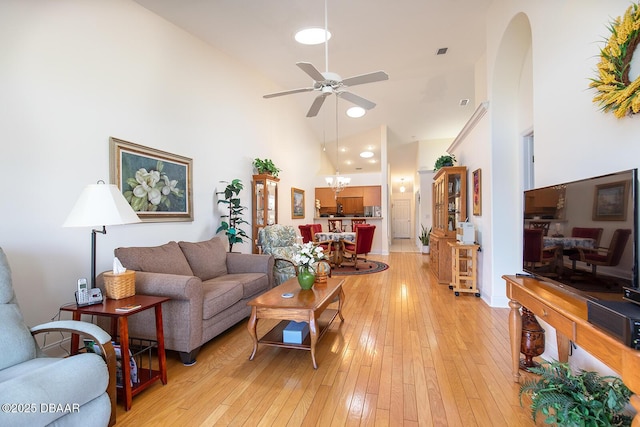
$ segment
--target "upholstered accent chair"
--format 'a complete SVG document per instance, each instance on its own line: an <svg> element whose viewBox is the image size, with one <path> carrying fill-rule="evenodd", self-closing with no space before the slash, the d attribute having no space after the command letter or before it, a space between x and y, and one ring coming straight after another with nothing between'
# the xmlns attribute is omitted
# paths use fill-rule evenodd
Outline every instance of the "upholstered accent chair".
<svg viewBox="0 0 640 427"><path fill-rule="evenodd" d="M276 286L293 277L297 276L297 267L293 261L293 258L296 251L294 245L297 241L297 235L293 226L288 226L277 224L273 224L260 229L258 233L258 245L261 246L263 254L273 255L275 263L274 262L273 278Z"/></svg>
<svg viewBox="0 0 640 427"><path fill-rule="evenodd" d="M0 401L3 405L0 417L0 426L105 426L115 424L116 408L115 368L116 358L109 334L94 324L71 320L49 322L29 329L25 323L13 289L10 268L5 254L0 247ZM48 332L76 333L92 340L99 346L102 356L95 353L84 353L64 358L46 357L35 340L34 335Z"/></svg>

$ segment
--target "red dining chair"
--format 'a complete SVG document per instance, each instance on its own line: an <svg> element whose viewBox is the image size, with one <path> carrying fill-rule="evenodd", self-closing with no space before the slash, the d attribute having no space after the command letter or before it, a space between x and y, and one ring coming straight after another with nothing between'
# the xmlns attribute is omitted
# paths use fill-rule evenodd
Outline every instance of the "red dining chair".
<svg viewBox="0 0 640 427"><path fill-rule="evenodd" d="M600 243L600 240L603 232L603 228L574 227L572 227L571 237L588 238L594 239L594 247L598 247Z"/></svg>
<svg viewBox="0 0 640 427"><path fill-rule="evenodd" d="M311 242L315 240L314 233L312 229L313 224L306 224L304 225L299 225L298 228L299 228L303 243L306 243Z"/></svg>
<svg viewBox="0 0 640 427"><path fill-rule="evenodd" d="M354 262L354 266L356 270L359 270L358 264L358 260L361 259L366 262L366 257L371 250L373 242L373 238L376 226L369 224L358 224L355 229L356 236L354 242L343 241L343 250L344 254L349 256L350 260ZM358 258L358 255L364 255L364 258Z"/></svg>
<svg viewBox="0 0 640 427"><path fill-rule="evenodd" d="M524 234L523 257L524 265L532 269L547 266L553 266L558 258L558 252L563 249L559 246L554 246L545 248L543 239L544 235L544 229L540 228L524 228Z"/></svg>
<svg viewBox="0 0 640 427"><path fill-rule="evenodd" d="M597 247L594 249L589 249L577 248L579 252L569 257L572 261L572 269L575 270L576 266L576 261L581 261L591 265L593 277L596 273L597 266L617 266L621 259L625 248L631 233L631 229L616 229L613 234L610 242L609 247Z"/></svg>

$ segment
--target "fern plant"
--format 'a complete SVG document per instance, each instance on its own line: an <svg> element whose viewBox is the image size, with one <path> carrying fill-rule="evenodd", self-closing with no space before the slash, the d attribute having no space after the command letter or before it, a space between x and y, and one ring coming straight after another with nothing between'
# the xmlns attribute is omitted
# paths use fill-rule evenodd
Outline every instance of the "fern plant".
<svg viewBox="0 0 640 427"><path fill-rule="evenodd" d="M527 380L520 386L520 403L523 404L523 396L528 395L531 399L531 411L532 417L535 423L538 413L542 413L545 417L544 424L555 424L559 426L601 427L606 426L631 426L631 417L622 413L631 396L631 392L619 378L611 376L601 376L595 372L581 370L575 375L568 364L555 361L545 361L538 367L529 368L530 372L540 375L540 378Z"/></svg>

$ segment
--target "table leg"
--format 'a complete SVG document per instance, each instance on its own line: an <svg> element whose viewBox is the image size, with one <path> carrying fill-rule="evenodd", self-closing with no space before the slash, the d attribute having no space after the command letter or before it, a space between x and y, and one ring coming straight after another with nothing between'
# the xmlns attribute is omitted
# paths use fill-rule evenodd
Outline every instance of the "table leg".
<svg viewBox="0 0 640 427"><path fill-rule="evenodd" d="M342 309L343 303L345 296L342 286L340 286L339 296L338 307L338 314L341 320L341 322L344 322L344 318L342 314Z"/></svg>
<svg viewBox="0 0 640 427"><path fill-rule="evenodd" d="M318 367L316 360L315 353L316 344L318 339L317 334L317 324L315 315L312 311L309 318L310 347L312 361L314 369L317 369Z"/></svg>
<svg viewBox="0 0 640 427"><path fill-rule="evenodd" d="M510 310L509 317L509 328L512 359L512 373L514 382L519 382L520 376L519 369L522 328L522 324L520 311L521 305L518 301L510 300L509 303Z"/></svg>
<svg viewBox="0 0 640 427"><path fill-rule="evenodd" d="M250 356L249 360L253 360L255 355L257 351L258 346L257 331L256 332L257 324L257 308L253 305L250 318L247 327L250 335L253 341L253 350Z"/></svg>
<svg viewBox="0 0 640 427"><path fill-rule="evenodd" d="M156 335L159 369L162 383L167 385L167 374L166 357L164 341L163 321L161 304L157 304L155 307Z"/></svg>
<svg viewBox="0 0 640 427"><path fill-rule="evenodd" d="M120 332L120 336L121 364L123 376L124 406L127 411L131 408L132 402L132 394L131 377L129 355L129 346L128 323L127 315L119 318Z"/></svg>
<svg viewBox="0 0 640 427"><path fill-rule="evenodd" d="M558 360L561 362L566 363L568 362L570 347L570 339L556 330L556 337L558 352Z"/></svg>

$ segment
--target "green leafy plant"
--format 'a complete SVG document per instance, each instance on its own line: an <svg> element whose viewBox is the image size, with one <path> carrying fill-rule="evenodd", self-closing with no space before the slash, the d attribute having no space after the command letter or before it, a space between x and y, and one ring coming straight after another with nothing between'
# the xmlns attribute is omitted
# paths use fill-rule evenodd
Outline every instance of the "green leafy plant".
<svg viewBox="0 0 640 427"><path fill-rule="evenodd" d="M276 178L281 169L277 168L271 159L266 159L262 160L262 159L257 158L253 160L253 165L256 170L258 174L264 174L271 175Z"/></svg>
<svg viewBox="0 0 640 427"><path fill-rule="evenodd" d="M567 363L545 361L538 367L529 368L530 372L540 375L539 379L528 379L520 386L520 401L522 406L523 395L528 395L531 399L531 411L534 423L538 414L542 413L545 417L545 424L556 424L560 426L582 426L591 427L614 426L629 426L632 418L621 413L630 398L631 392L619 378L611 376L600 376L599 373L581 370L575 375Z"/></svg>
<svg viewBox="0 0 640 427"><path fill-rule="evenodd" d="M430 238L431 228L427 229L421 223L421 232L419 236L418 236L423 246L429 246Z"/></svg>
<svg viewBox="0 0 640 427"><path fill-rule="evenodd" d="M434 167L434 171L436 171L442 168L443 167L449 166L453 166L456 161L455 155L451 154L447 154L439 157L436 161Z"/></svg>
<svg viewBox="0 0 640 427"><path fill-rule="evenodd" d="M241 205L241 201L239 195L240 191L244 188L240 179L235 179L225 187L224 191L215 193L225 197L218 199L217 203L226 205L229 213L221 216L222 221L216 232L224 231L229 241L229 251L231 253L234 243L242 243L244 238L249 238L245 231L237 227L242 224L249 224L241 217L247 208Z"/></svg>

